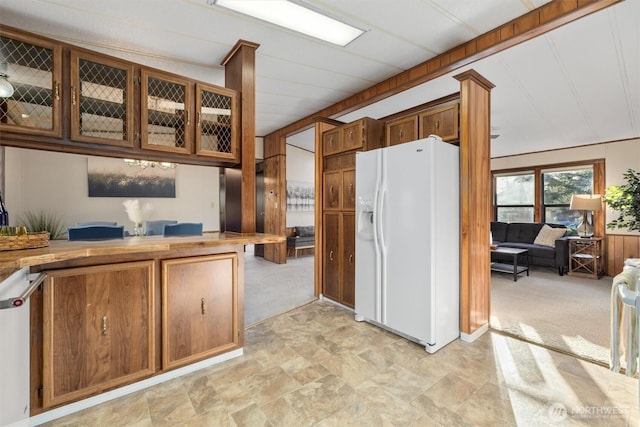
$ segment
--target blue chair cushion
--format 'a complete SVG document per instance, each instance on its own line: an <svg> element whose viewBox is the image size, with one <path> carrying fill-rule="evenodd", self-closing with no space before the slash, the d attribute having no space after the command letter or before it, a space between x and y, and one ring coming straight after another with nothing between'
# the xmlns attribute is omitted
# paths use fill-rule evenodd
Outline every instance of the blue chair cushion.
<svg viewBox="0 0 640 427"><path fill-rule="evenodd" d="M92 221L88 222L78 222L76 223L76 227L92 226L117 226L117 222L113 221Z"/></svg>
<svg viewBox="0 0 640 427"><path fill-rule="evenodd" d="M147 221L145 228L145 235L163 235L164 231L164 225L168 225L177 224L177 220L156 220L152 221Z"/></svg>
<svg viewBox="0 0 640 427"><path fill-rule="evenodd" d="M82 226L80 227L70 227L67 229L69 241L84 240L96 240L119 239L124 238L124 226Z"/></svg>
<svg viewBox="0 0 640 427"><path fill-rule="evenodd" d="M202 235L203 223L178 223L176 224L168 224L164 225L163 235L166 236L195 235Z"/></svg>

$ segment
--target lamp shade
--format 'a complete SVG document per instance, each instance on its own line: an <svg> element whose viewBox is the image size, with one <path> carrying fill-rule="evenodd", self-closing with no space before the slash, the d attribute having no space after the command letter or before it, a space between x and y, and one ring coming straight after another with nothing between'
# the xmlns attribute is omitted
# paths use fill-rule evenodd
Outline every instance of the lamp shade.
<svg viewBox="0 0 640 427"><path fill-rule="evenodd" d="M602 202L600 194L593 194L591 195L587 194L585 195L573 195L570 204L570 209L573 210L598 211L602 210Z"/></svg>

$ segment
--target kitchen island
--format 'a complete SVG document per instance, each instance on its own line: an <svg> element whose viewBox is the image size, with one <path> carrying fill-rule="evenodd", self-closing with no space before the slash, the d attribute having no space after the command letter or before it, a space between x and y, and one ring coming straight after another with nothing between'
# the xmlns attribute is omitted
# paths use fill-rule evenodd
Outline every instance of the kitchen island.
<svg viewBox="0 0 640 427"><path fill-rule="evenodd" d="M64 416L66 408L86 402L85 408L107 395L116 397L156 382L242 354L244 339L244 245L278 243L286 237L265 234L205 233L201 236L165 237L159 236L137 237L103 241L53 241L45 248L0 252L0 291L6 277L21 271L47 274L39 291L34 292L28 301L30 326L23 325L24 333L29 335L29 348L20 350L23 358L29 359L29 415L42 417L54 412ZM21 307L4 311L25 309Z"/></svg>

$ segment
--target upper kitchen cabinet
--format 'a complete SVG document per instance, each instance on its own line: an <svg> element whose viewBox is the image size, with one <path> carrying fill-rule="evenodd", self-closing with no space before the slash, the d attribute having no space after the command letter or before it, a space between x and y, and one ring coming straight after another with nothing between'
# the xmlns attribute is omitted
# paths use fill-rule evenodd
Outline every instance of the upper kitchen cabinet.
<svg viewBox="0 0 640 427"><path fill-rule="evenodd" d="M192 153L192 137L190 112L191 90L191 85L189 80L168 74L145 69L141 69L141 148L177 153L188 154Z"/></svg>
<svg viewBox="0 0 640 427"><path fill-rule="evenodd" d="M5 74L13 89L13 94L5 93L0 99L0 131L7 132L25 133L42 136L58 137L62 135L61 119L62 75L62 49L60 44L15 32L5 28L1 28L0 41L0 73Z"/></svg>
<svg viewBox="0 0 640 427"><path fill-rule="evenodd" d="M444 142L449 142L458 141L459 137L459 104L458 102L444 106L428 110L419 115L420 127L420 138L425 138L432 134L440 136Z"/></svg>
<svg viewBox="0 0 640 427"><path fill-rule="evenodd" d="M196 119L195 128L196 154L234 161L239 161L239 152L237 120L237 99L235 91L228 89L201 84L196 84Z"/></svg>
<svg viewBox="0 0 640 427"><path fill-rule="evenodd" d="M97 55L75 51L71 51L71 85L70 89L71 105L71 139L77 141L133 147L134 143L133 84L134 69L132 64Z"/></svg>

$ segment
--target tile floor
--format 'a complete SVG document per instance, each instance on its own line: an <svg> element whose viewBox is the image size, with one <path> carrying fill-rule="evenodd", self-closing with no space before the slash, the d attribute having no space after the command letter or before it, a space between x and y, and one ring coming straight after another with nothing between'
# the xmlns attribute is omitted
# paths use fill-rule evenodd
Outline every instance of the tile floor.
<svg viewBox="0 0 640 427"><path fill-rule="evenodd" d="M325 301L317 301L247 329L243 356L45 424L51 426L363 426L615 426L638 426L638 380L612 373L605 368L494 333L487 333L473 343L454 342L431 356L423 347L368 324L355 322L351 312Z"/></svg>

